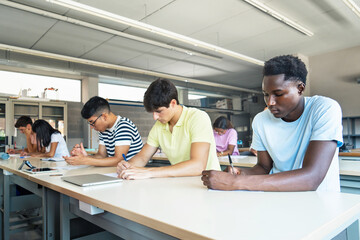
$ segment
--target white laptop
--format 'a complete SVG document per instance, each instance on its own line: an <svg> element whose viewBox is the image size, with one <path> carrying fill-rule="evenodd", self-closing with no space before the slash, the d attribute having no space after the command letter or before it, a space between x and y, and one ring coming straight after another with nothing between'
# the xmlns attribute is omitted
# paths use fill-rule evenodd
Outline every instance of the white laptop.
<svg viewBox="0 0 360 240"><path fill-rule="evenodd" d="M80 186L90 186L103 184L114 183L122 181L122 179L117 178L108 176L101 174L88 174L84 175L80 175L64 177L60 178L64 181Z"/></svg>

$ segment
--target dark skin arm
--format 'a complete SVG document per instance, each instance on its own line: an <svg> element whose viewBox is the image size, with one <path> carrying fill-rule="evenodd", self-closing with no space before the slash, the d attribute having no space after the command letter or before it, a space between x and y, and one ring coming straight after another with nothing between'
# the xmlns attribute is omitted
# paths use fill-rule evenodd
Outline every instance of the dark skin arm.
<svg viewBox="0 0 360 240"><path fill-rule="evenodd" d="M265 151L258 152L258 162L253 168L247 169L242 169L236 168L235 173L215 171L203 171L202 178L204 185L211 189L228 190L244 190L267 191L309 191L316 190L324 178L328 170L337 147L336 141L311 141L307 149L304 159L302 168L300 169L283 172L269 175L273 162L269 154Z"/></svg>

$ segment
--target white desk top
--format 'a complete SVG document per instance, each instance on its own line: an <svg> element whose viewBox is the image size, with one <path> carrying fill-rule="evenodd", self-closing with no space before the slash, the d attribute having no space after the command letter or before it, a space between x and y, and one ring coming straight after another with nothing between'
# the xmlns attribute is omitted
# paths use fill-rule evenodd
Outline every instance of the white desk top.
<svg viewBox="0 0 360 240"><path fill-rule="evenodd" d="M202 184L200 177L189 177L136 180L130 180L119 183L88 187L80 187L62 181L60 176L36 175L29 174L16 170L22 160L12 158L8 160L0 161L0 167L49 188L93 205L131 220L182 239L240 239L314 239L331 238L360 216L360 195L337 193L299 192L285 193L263 192L233 191L229 192L208 190ZM114 172L115 168L88 167L74 170L64 171L64 175L85 174L92 172L105 173ZM30 159L33 165L39 167L62 165L65 163L58 163L40 162L35 159Z"/></svg>

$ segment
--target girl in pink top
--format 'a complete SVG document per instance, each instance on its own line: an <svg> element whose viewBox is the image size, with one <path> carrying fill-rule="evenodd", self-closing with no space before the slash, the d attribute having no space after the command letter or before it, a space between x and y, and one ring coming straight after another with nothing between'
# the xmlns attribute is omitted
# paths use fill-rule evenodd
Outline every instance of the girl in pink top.
<svg viewBox="0 0 360 240"><path fill-rule="evenodd" d="M230 121L225 117L221 116L222 117L217 118L214 123L213 125L215 142L216 144L217 156L225 156L229 154L232 155L239 155L239 153L237 145L238 136L236 131L233 127Z"/></svg>

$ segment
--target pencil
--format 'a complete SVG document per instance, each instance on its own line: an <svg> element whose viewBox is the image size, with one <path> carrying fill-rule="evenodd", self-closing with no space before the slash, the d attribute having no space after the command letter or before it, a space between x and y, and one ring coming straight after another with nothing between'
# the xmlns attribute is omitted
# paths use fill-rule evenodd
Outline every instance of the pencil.
<svg viewBox="0 0 360 240"><path fill-rule="evenodd" d="M228 157L230 165L232 169L232 173L235 174L233 163L231 157L229 153L228 156Z"/></svg>

